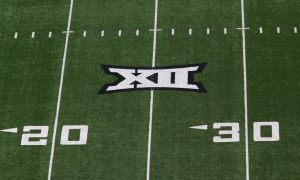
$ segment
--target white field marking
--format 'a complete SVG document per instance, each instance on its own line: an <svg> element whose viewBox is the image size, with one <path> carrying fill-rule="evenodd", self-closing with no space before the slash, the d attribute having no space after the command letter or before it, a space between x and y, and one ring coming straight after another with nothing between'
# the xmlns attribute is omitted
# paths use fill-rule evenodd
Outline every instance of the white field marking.
<svg viewBox="0 0 300 180"><path fill-rule="evenodd" d="M136 30L136 36L139 36L139 30Z"/></svg>
<svg viewBox="0 0 300 180"><path fill-rule="evenodd" d="M49 32L48 34L48 38L51 38L52 36L52 32Z"/></svg>
<svg viewBox="0 0 300 180"><path fill-rule="evenodd" d="M103 38L104 34L104 30L101 31L101 35Z"/></svg>
<svg viewBox="0 0 300 180"><path fill-rule="evenodd" d="M16 40L18 37L18 32L15 32L14 37Z"/></svg>
<svg viewBox="0 0 300 180"><path fill-rule="evenodd" d="M189 35L192 35L192 29L190 27L189 31Z"/></svg>
<svg viewBox="0 0 300 180"><path fill-rule="evenodd" d="M297 27L294 27L294 33L298 33L298 31Z"/></svg>
<svg viewBox="0 0 300 180"><path fill-rule="evenodd" d="M193 126L189 128L194 129L207 130L208 129L208 125L201 125L197 126Z"/></svg>
<svg viewBox="0 0 300 180"><path fill-rule="evenodd" d="M240 30L249 30L251 28L247 27L243 27L239 28L236 29Z"/></svg>
<svg viewBox="0 0 300 180"><path fill-rule="evenodd" d="M279 34L281 31L280 27L277 27L277 33Z"/></svg>
<svg viewBox="0 0 300 180"><path fill-rule="evenodd" d="M68 19L67 30L65 42L63 59L62 62L60 80L59 89L57 101L56 111L55 116L55 120L53 130L52 142L51 147L51 151L49 165L48 176L48 180L51 180L52 170L54 156L56 137L56 135L58 123L60 108L62 92L64 77L65 66L66 62L67 52L68 48L70 31L72 15L73 8L73 4L74 0L70 0L69 16Z"/></svg>
<svg viewBox="0 0 300 180"><path fill-rule="evenodd" d="M262 34L263 32L263 28L261 27L259 27L259 33Z"/></svg>
<svg viewBox="0 0 300 180"><path fill-rule="evenodd" d="M156 29L156 31L162 31L162 29ZM154 31L154 29L149 29L149 31Z"/></svg>
<svg viewBox="0 0 300 180"><path fill-rule="evenodd" d="M18 128L9 128L11 129L6 129L0 130L2 132L16 133L18 132Z"/></svg>
<svg viewBox="0 0 300 180"><path fill-rule="evenodd" d="M224 34L227 34L228 30L227 32L227 28L224 28L224 32L223 30Z"/></svg>
<svg viewBox="0 0 300 180"><path fill-rule="evenodd" d="M64 31L61 33L67 34L74 33L74 31L70 31L72 30L68 31Z"/></svg>
<svg viewBox="0 0 300 180"><path fill-rule="evenodd" d="M174 37L175 31L175 29L171 29L171 33Z"/></svg>
<svg viewBox="0 0 300 180"><path fill-rule="evenodd" d="M242 23L242 36L243 62L243 75L244 83L243 81L244 91L244 117L245 135L245 157L246 175L245 179L248 180L250 180L249 165L249 152L248 133L248 103L247 84L247 68L246 49L246 36L245 19L245 15L244 0L241 0L241 15Z"/></svg>
<svg viewBox="0 0 300 180"><path fill-rule="evenodd" d="M85 30L83 33L83 37L86 37L87 33Z"/></svg>
<svg viewBox="0 0 300 180"><path fill-rule="evenodd" d="M122 34L122 30L119 30L118 33L119 38Z"/></svg>
<svg viewBox="0 0 300 180"><path fill-rule="evenodd" d="M35 38L35 32L32 32L31 34L31 38Z"/></svg>
<svg viewBox="0 0 300 180"><path fill-rule="evenodd" d="M152 128L153 112L154 96L154 92L155 91L151 90L150 97L150 101L149 120L149 125L148 136L148 140L147 159L147 165L146 180L150 180L150 171L151 153L151 148L152 132ZM153 43L152 62L152 67L155 67L156 53L156 48L157 34L157 30L158 12L158 0L155 0L155 12L154 19L153 38Z"/></svg>
<svg viewBox="0 0 300 180"><path fill-rule="evenodd" d="M210 28L207 28L206 32L208 36L210 33Z"/></svg>

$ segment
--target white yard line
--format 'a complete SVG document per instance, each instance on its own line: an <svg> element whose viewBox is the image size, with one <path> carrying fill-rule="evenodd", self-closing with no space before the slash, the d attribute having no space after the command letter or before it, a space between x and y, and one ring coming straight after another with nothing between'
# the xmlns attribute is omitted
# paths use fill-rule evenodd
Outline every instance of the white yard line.
<svg viewBox="0 0 300 180"><path fill-rule="evenodd" d="M244 88L244 115L245 133L245 158L246 176L245 180L250 180L249 165L249 153L248 134L248 104L247 85L247 77L246 52L246 32L245 32L247 28L245 26L245 15L244 0L241 0L241 10L242 28L242 40L243 48L242 46L243 52L243 70Z"/></svg>
<svg viewBox="0 0 300 180"><path fill-rule="evenodd" d="M62 93L63 84L65 67L67 54L69 39L71 23L72 16L73 4L74 0L70 0L70 5L68 21L66 37L65 42L64 52L61 70L60 82L58 96L56 109L55 120L54 124L53 131L52 141L50 158L49 165L48 176L48 180L51 180L52 169L54 156L56 135L58 123L59 114L60 110L61 99Z"/></svg>
<svg viewBox="0 0 300 180"><path fill-rule="evenodd" d="M154 92L155 91L151 90L150 99L150 104L149 119L149 123L148 140L148 144L147 161L147 171L146 180L150 180L151 158L151 148L152 132L152 127L153 111L154 96Z"/></svg>
<svg viewBox="0 0 300 180"><path fill-rule="evenodd" d="M151 149L152 131L152 126L153 112L154 96L154 92L155 91L151 90L150 99L150 104L149 119L149 123L148 140L148 144L147 161L147 169L146 180L150 180L150 171L151 153ZM153 69L155 67L156 51L157 30L158 12L158 0L155 0L155 11L154 20L153 37L153 46L152 61L152 65Z"/></svg>

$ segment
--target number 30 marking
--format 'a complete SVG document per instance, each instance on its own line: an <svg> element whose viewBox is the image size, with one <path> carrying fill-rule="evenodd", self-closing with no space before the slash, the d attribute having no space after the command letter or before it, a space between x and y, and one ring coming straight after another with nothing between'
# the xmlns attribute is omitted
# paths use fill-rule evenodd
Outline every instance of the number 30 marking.
<svg viewBox="0 0 300 180"><path fill-rule="evenodd" d="M214 123L213 126L214 129L221 129L223 127L231 127L231 130L219 130L219 135L231 135L231 137L223 138L225 137L218 136L214 136L213 138L213 142L217 142L215 143L222 142L239 142L240 140L239 127L239 123Z"/></svg>
<svg viewBox="0 0 300 180"><path fill-rule="evenodd" d="M253 128L254 141L278 141L280 140L279 129L279 123L277 122L254 122L253 127ZM213 125L213 129L218 129L227 128L227 130L219 130L219 135L231 135L231 137L214 136L213 138L213 142L217 143L226 142L238 142L240 141L239 124L240 123L214 123ZM261 132L262 127L266 127L267 126L271 127L271 130L272 132L270 137L262 137ZM232 128L230 129L228 131L228 128Z"/></svg>

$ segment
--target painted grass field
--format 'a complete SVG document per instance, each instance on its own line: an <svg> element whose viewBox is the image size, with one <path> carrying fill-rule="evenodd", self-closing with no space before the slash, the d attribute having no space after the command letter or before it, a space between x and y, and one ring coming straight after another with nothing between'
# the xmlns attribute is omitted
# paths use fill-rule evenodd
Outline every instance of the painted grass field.
<svg viewBox="0 0 300 180"><path fill-rule="evenodd" d="M1 0L0 6L0 179L7 180L152 180L295 180L300 179L300 80L300 1L294 0L117 0L110 0ZM99 94L100 89L113 83L120 83L128 81L127 88L118 92ZM192 91L187 88L175 89L174 85L182 84L186 77L189 85L200 82L207 91ZM130 78L109 74L100 66L125 68L123 75L131 69ZM201 72L189 73L185 76L178 67L188 67L206 63ZM147 83L151 85L147 89L139 88Z"/></svg>

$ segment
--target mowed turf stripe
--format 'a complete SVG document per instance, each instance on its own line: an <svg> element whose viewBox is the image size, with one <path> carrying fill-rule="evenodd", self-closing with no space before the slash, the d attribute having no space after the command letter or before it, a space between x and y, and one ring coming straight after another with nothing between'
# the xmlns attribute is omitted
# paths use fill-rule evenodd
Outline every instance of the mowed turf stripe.
<svg viewBox="0 0 300 180"><path fill-rule="evenodd" d="M151 66L152 50L152 44L153 40L152 33L144 33L142 38L132 38L126 29L135 28L131 33L132 37L136 28L136 24L142 23L140 33L145 32L149 27L153 28L153 23L154 1L146 2L142 0L136 0L137 3L125 1L118 3L109 1L105 2L95 1L80 2L75 0L74 4L71 30L77 32L70 35L70 39L65 72L62 98L57 133L57 142L55 148L55 158L53 164L53 170L52 179L76 179L82 177L89 179L146 179L147 147L149 115L149 106L150 92L129 92L101 95L98 94L101 87L106 84L112 82L114 77L106 74L100 67L101 64L106 64L130 66ZM89 126L88 140L86 145L78 146L65 146L59 145L60 127L64 125L85 125ZM115 24L123 25L125 20L128 22L134 21L126 26L115 27ZM140 17L147 12L146 21L140 21ZM87 38L82 38L83 29L87 31ZM118 35L118 30L122 30L121 38ZM101 37L101 30L103 30L105 36ZM97 28L96 32L91 31ZM90 18L86 18L88 13ZM98 38L92 38L94 36Z"/></svg>
<svg viewBox="0 0 300 180"><path fill-rule="evenodd" d="M73 6L74 0L71 0L70 3L69 14L67 28L65 43L64 52L61 70L60 82L58 96L56 109L55 120L53 130L52 142L51 149L49 165L48 176L48 180L51 180L52 170L53 161L54 157L55 145L56 139L56 135L58 123L59 114L61 101L62 92L64 77L65 67L67 54L68 48L69 39L71 23Z"/></svg>
<svg viewBox="0 0 300 180"><path fill-rule="evenodd" d="M152 132L153 114L154 95L154 90L151 90L150 98L150 102L149 121L149 126L148 139L148 143L147 162L147 171L146 180L148 180L150 179L150 175L151 157L151 150ZM157 31L158 11L158 0L155 0L155 13L154 18L153 37L153 42L152 61L152 65L153 69L155 67L156 53L156 49Z"/></svg>
<svg viewBox="0 0 300 180"><path fill-rule="evenodd" d="M218 131L214 130L212 124L220 122L239 122L242 127L244 123L242 46L241 33L236 28L241 26L240 14L241 8L240 1L228 1L221 3L218 1L194 1L190 2L172 1L165 1L159 5L159 27L163 25L165 33L158 33L157 56L157 66L181 65L207 62L207 66L203 72L197 76L197 81L201 82L207 88L208 92L203 94L199 93L164 91L155 91L155 108L152 141L151 179L245 179L245 147L244 142L217 144L213 142L213 137L217 135ZM182 36L180 30L173 24L179 24L188 28L193 24L193 36ZM208 131L199 131L189 130L191 126L201 125L208 124ZM223 26L233 31L229 35L223 36ZM173 38L171 32L166 30L173 28L176 30L176 38ZM215 21L216 17L220 17L220 13L226 16ZM206 25L200 29L196 28L203 24ZM207 28L209 28L209 35L207 35ZM221 29L217 33L215 29ZM237 21L231 22L232 18ZM179 6L182 11L178 11Z"/></svg>
<svg viewBox="0 0 300 180"><path fill-rule="evenodd" d="M242 35L242 40L243 58L243 73L244 85L243 83L244 89L244 114L245 138L245 158L246 176L246 180L248 180L250 179L249 170L249 154L248 135L248 104L247 85L247 68L246 49L246 36L245 17L245 13L244 0L241 0L241 11L242 29L241 27Z"/></svg>

